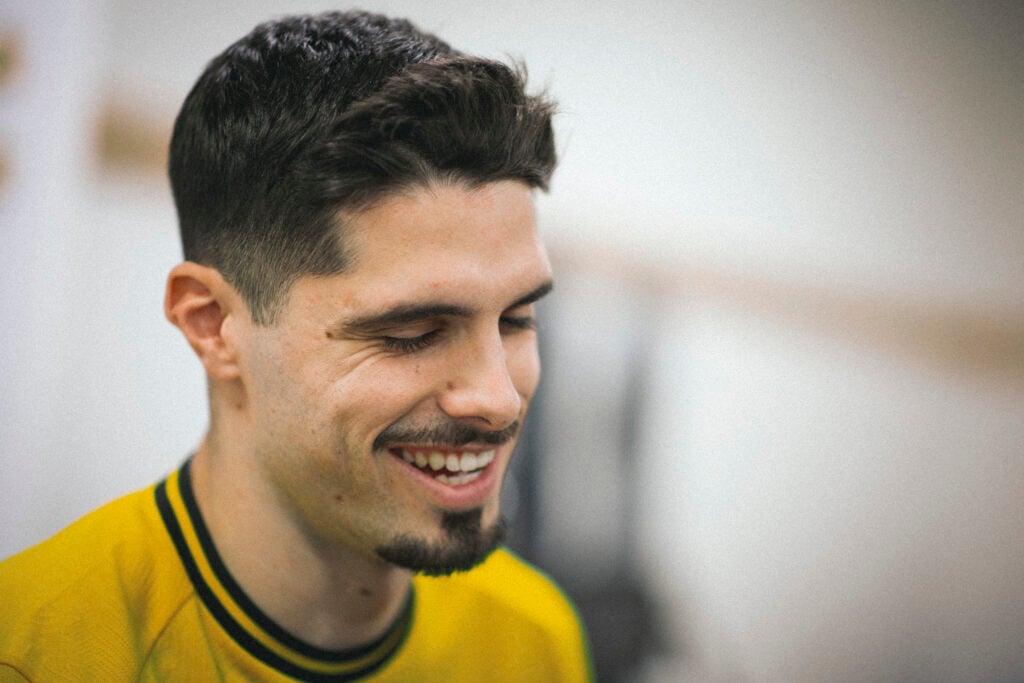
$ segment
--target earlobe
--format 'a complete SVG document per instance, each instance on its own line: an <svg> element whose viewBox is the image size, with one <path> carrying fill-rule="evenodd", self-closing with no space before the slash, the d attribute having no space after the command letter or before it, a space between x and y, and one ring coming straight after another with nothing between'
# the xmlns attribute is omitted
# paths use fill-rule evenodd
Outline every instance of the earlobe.
<svg viewBox="0 0 1024 683"><path fill-rule="evenodd" d="M237 294L216 269L185 261L172 269L167 280L164 305L165 315L170 322L179 328L192 348L200 359L208 375L213 379L228 380L238 379L239 374L237 350L230 336L225 334L225 324L230 317L238 314L240 301Z"/></svg>

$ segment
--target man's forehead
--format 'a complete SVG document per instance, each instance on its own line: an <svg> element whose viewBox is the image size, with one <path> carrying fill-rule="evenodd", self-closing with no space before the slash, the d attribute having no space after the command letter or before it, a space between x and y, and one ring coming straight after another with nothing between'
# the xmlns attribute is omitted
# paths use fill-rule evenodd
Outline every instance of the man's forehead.
<svg viewBox="0 0 1024 683"><path fill-rule="evenodd" d="M387 197L364 209L338 213L339 243L344 252L347 273L372 270L379 276L389 276L391 268L412 267L419 273L428 268L464 270L475 266L492 269L496 274L516 262L525 265L531 262L542 268L549 268L547 255L536 226L533 191L523 183L516 181L503 181L475 187L460 185L440 187L418 187Z"/></svg>

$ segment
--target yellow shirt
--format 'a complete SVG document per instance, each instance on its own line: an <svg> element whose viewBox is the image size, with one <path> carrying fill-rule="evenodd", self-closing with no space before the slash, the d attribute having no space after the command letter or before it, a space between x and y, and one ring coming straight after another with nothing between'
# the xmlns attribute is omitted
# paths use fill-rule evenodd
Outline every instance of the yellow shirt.
<svg viewBox="0 0 1024 683"><path fill-rule="evenodd" d="M584 633L573 608L551 581L506 550L498 550L475 570L441 578L414 576L410 602L390 630L374 644L344 652L322 650L294 638L262 613L239 588L219 559L193 498L186 465L165 481L105 505L43 543L0 563L0 681L288 681L394 681L439 682L522 681L567 683L592 680Z"/></svg>

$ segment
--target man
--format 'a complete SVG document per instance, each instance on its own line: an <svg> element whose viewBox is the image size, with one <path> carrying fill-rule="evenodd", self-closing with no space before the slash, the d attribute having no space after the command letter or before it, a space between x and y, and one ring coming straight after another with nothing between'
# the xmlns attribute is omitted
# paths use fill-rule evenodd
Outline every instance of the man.
<svg viewBox="0 0 1024 683"><path fill-rule="evenodd" d="M545 188L555 162L549 102L524 94L521 75L499 63L465 56L407 23L362 13L333 13L263 24L211 62L181 108L171 143L170 172L186 257L169 275L164 309L199 357L208 376L211 426L197 452L164 482L100 508L48 541L0 564L0 680L189 680L574 681L590 676L582 629L568 603L548 580L501 548L499 492L515 440L540 376L532 307L551 287L551 268L535 227L532 192Z"/></svg>

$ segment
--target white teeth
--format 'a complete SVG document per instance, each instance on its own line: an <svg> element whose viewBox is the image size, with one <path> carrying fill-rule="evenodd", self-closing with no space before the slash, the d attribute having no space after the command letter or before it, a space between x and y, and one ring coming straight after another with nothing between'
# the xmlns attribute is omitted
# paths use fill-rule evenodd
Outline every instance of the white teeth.
<svg viewBox="0 0 1024 683"><path fill-rule="evenodd" d="M473 481L481 475L480 471L471 473L449 474L441 474L436 476L435 479L440 482L450 486L459 486L467 484Z"/></svg>
<svg viewBox="0 0 1024 683"><path fill-rule="evenodd" d="M434 471L440 470L445 467L446 459L442 453L438 452L433 452L429 457L429 465Z"/></svg>
<svg viewBox="0 0 1024 683"><path fill-rule="evenodd" d="M436 475L439 481L453 485L461 484L463 475L473 474L474 476L489 465L495 458L495 449L477 453L466 452L462 453L447 453L436 451L428 453L418 450L414 452L402 449L399 456L406 462L424 470L431 470L435 472L446 471L446 475ZM446 476L446 480L440 477Z"/></svg>
<svg viewBox="0 0 1024 683"><path fill-rule="evenodd" d="M477 468L481 468L485 467L490 464L493 460L496 452L492 449L481 453L477 455Z"/></svg>

